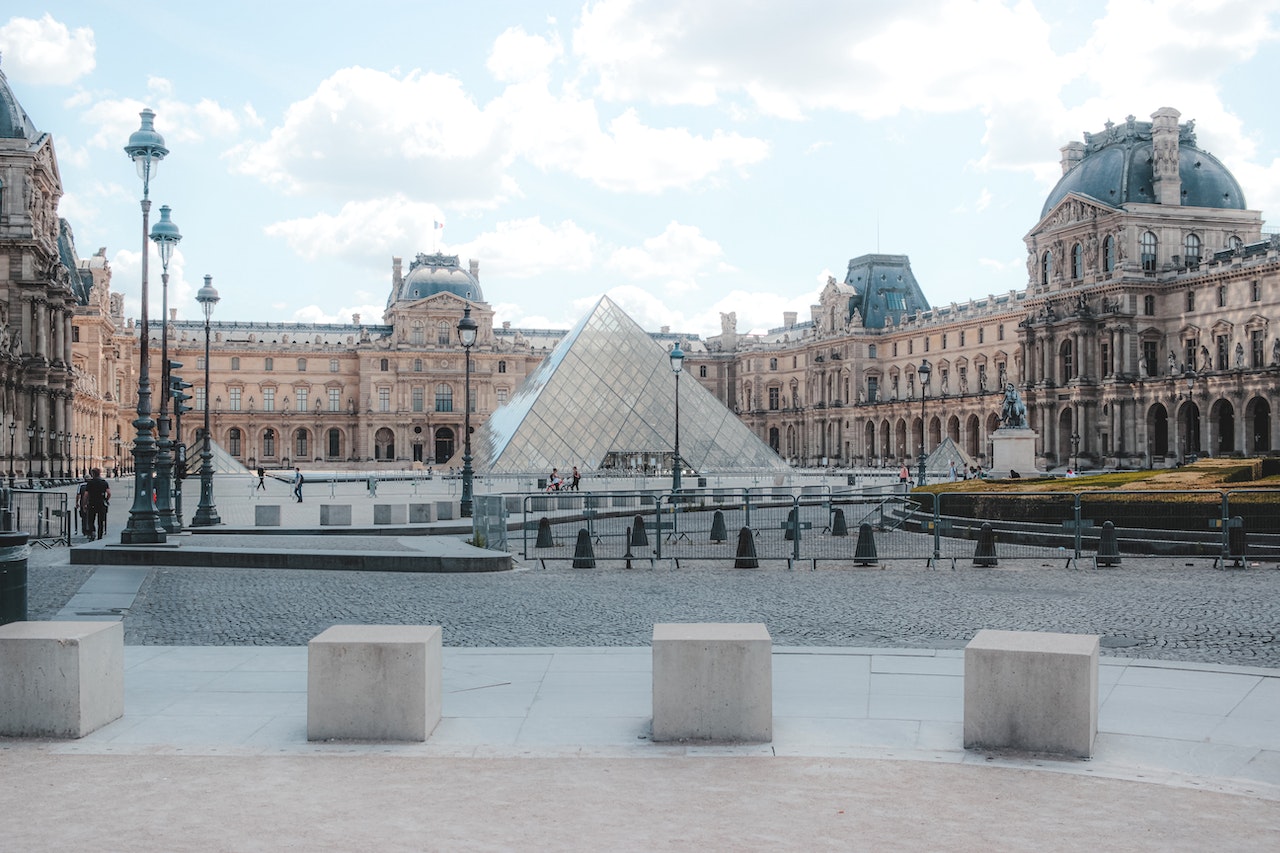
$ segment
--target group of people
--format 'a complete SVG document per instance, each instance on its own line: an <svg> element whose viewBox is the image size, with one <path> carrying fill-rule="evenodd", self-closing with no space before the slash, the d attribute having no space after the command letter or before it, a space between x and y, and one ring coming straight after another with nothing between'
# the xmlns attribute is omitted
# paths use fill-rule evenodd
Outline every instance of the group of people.
<svg viewBox="0 0 1280 853"><path fill-rule="evenodd" d="M564 478L559 474L558 469L553 467L552 471L547 480L546 492L566 490L579 491L579 485L581 477L578 467L574 465L568 486L564 485Z"/></svg>
<svg viewBox="0 0 1280 853"><path fill-rule="evenodd" d="M104 479L100 468L95 467L90 469L89 475L79 487L75 498L77 514L80 519L81 532L92 540L105 538L111 490L108 481Z"/></svg>

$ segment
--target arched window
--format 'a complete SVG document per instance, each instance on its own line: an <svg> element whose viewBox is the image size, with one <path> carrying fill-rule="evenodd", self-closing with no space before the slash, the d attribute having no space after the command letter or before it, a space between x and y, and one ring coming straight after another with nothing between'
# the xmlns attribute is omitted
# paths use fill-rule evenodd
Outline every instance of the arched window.
<svg viewBox="0 0 1280 853"><path fill-rule="evenodd" d="M1199 266L1201 259L1201 239L1195 234L1187 234L1184 240L1184 252L1186 264L1188 268L1195 268Z"/></svg>
<svg viewBox="0 0 1280 853"><path fill-rule="evenodd" d="M275 444L276 442L276 437L274 429L268 428L263 432L263 447L262 456L269 457L275 456L276 452Z"/></svg>
<svg viewBox="0 0 1280 853"><path fill-rule="evenodd" d="M778 362L776 357L771 357L769 360L769 369L772 371L776 371L778 367Z"/></svg>
<svg viewBox="0 0 1280 853"><path fill-rule="evenodd" d="M425 345L425 328L422 321L414 321L411 327L410 334L410 343L414 345Z"/></svg>
<svg viewBox="0 0 1280 853"><path fill-rule="evenodd" d="M707 378L707 365L699 365L699 378Z"/></svg>
<svg viewBox="0 0 1280 853"><path fill-rule="evenodd" d="M264 371L274 371L274 360L271 356L264 359Z"/></svg>
<svg viewBox="0 0 1280 853"><path fill-rule="evenodd" d="M1103 257L1104 271L1111 274L1115 269L1115 240L1113 236L1109 235L1104 238L1103 245Z"/></svg>
<svg viewBox="0 0 1280 853"><path fill-rule="evenodd" d="M1144 271L1156 271L1157 251L1158 245L1156 235L1150 231L1146 231L1141 235L1139 246L1139 251L1141 264Z"/></svg>
<svg viewBox="0 0 1280 853"><path fill-rule="evenodd" d="M498 373L503 374L507 373L507 365L504 359L498 362Z"/></svg>
<svg viewBox="0 0 1280 853"><path fill-rule="evenodd" d="M300 428L296 430L294 438L294 455L296 459L301 459L309 456L309 432L305 429Z"/></svg>
<svg viewBox="0 0 1280 853"><path fill-rule="evenodd" d="M443 320L437 322L437 344L442 346L450 344L451 339L451 330L449 324Z"/></svg>
<svg viewBox="0 0 1280 853"><path fill-rule="evenodd" d="M413 364L413 368L414 372L422 372L423 366L423 362L421 358L415 358Z"/></svg>
<svg viewBox="0 0 1280 853"><path fill-rule="evenodd" d="M1228 240L1227 246L1231 251L1236 252L1240 251L1243 247L1243 240L1238 236L1233 235Z"/></svg>
<svg viewBox="0 0 1280 853"><path fill-rule="evenodd" d="M1083 277L1084 269L1084 263L1083 248L1080 243L1073 244L1071 255L1071 275L1073 280L1078 280Z"/></svg>
<svg viewBox="0 0 1280 853"><path fill-rule="evenodd" d="M1052 266L1052 252L1046 251L1042 257L1041 268L1041 284L1046 285L1049 283Z"/></svg>
<svg viewBox="0 0 1280 853"><path fill-rule="evenodd" d="M242 436L239 428L231 428L228 434L228 448L231 455L238 457L241 455L241 446Z"/></svg>
<svg viewBox="0 0 1280 853"><path fill-rule="evenodd" d="M435 396L435 411L440 412L452 412L452 387L446 384L441 384L437 386Z"/></svg>
<svg viewBox="0 0 1280 853"><path fill-rule="evenodd" d="M380 372L387 372L389 369L389 360L383 357L380 361Z"/></svg>

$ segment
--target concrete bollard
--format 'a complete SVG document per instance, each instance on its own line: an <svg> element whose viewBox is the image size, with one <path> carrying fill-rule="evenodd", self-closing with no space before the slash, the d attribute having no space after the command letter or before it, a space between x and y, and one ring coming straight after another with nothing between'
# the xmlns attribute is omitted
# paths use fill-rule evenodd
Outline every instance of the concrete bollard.
<svg viewBox="0 0 1280 853"><path fill-rule="evenodd" d="M634 547L648 547L649 543L647 537L643 516L635 515L631 531L631 536L630 545Z"/></svg>
<svg viewBox="0 0 1280 853"><path fill-rule="evenodd" d="M727 533L726 524L723 511L717 510L713 516L710 535L710 541L720 543L727 541Z"/></svg>
<svg viewBox="0 0 1280 853"><path fill-rule="evenodd" d="M1100 567L1118 566L1122 561L1118 550L1118 541L1113 522L1109 521L1104 521L1099 537L1097 553L1095 559L1095 564Z"/></svg>
<svg viewBox="0 0 1280 853"><path fill-rule="evenodd" d="M583 528L578 531L572 568L596 568L596 563L589 532Z"/></svg>
<svg viewBox="0 0 1280 853"><path fill-rule="evenodd" d="M974 567L995 567L998 563L995 545L995 535L990 523L984 522L981 527L974 554L973 563Z"/></svg>
<svg viewBox="0 0 1280 853"><path fill-rule="evenodd" d="M548 518L544 516L539 521L537 539L535 545L536 548L550 548L555 546L552 534L551 525Z"/></svg>
<svg viewBox="0 0 1280 853"><path fill-rule="evenodd" d="M832 536L844 537L848 535L847 522L842 508L835 508L834 513L832 527Z"/></svg>

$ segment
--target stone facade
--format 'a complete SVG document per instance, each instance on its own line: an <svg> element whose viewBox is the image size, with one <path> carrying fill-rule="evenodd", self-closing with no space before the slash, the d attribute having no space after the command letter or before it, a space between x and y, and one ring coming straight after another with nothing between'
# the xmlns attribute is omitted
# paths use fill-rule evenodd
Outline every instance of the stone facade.
<svg viewBox="0 0 1280 853"><path fill-rule="evenodd" d="M873 283L851 280L853 270L876 270L877 281L914 283L905 256L866 256L852 260L846 283L830 281L804 324L791 317L766 335L747 336L730 329L708 341L706 357L689 359L694 374L715 391L734 376L724 400L780 455L799 465L890 466L913 461L920 452L923 428L926 453L948 437L974 458L988 464L1006 382L1015 383L1026 403L1042 468L1170 466L1200 455L1253 454L1276 450L1277 412L1272 401L1280 390L1280 314L1280 237L1263 235L1261 214L1245 208L1237 184L1215 159L1195 147L1193 124L1177 125L1178 112L1164 108L1148 123L1129 120L1063 148L1064 179L1027 237L1027 288L946 306L913 305L910 286L883 294L889 303L905 297L904 310L875 327L862 310ZM1153 175L1148 181L1106 162L1121 156L1142 158ZM916 381L923 359L932 367L927 385ZM1119 186L1099 163L1129 182Z"/></svg>

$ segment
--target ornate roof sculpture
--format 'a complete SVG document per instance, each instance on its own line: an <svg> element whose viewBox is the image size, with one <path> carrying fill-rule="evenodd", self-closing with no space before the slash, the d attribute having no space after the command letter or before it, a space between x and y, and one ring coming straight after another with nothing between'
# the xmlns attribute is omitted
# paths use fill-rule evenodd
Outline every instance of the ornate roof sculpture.
<svg viewBox="0 0 1280 853"><path fill-rule="evenodd" d="M504 473L542 472L574 465L590 472L605 467L669 465L674 441L676 380L666 350L609 298L605 296L561 341L555 349L475 435L477 470ZM693 377L688 377L680 386L680 454L686 465L700 471L783 471L787 464Z"/></svg>
<svg viewBox="0 0 1280 853"><path fill-rule="evenodd" d="M1041 212L1043 218L1069 193L1088 196L1115 208L1131 203L1164 204L1239 210L1247 209L1242 190L1235 178L1217 158L1197 147L1193 121L1178 125L1179 112L1170 108L1163 108L1152 115L1153 121L1138 121L1131 114L1121 126L1108 121L1101 133L1084 133L1084 142L1069 142L1062 150L1063 176L1047 197ZM1161 194L1161 182L1176 188L1176 192Z"/></svg>
<svg viewBox="0 0 1280 853"><path fill-rule="evenodd" d="M410 265L408 274L401 277L399 273L399 259L395 259L392 291L389 296L387 306L403 301L417 301L442 292L450 293L473 302L483 302L484 298L478 280L478 263L472 260L469 271L461 268L458 255L431 254L419 253Z"/></svg>

